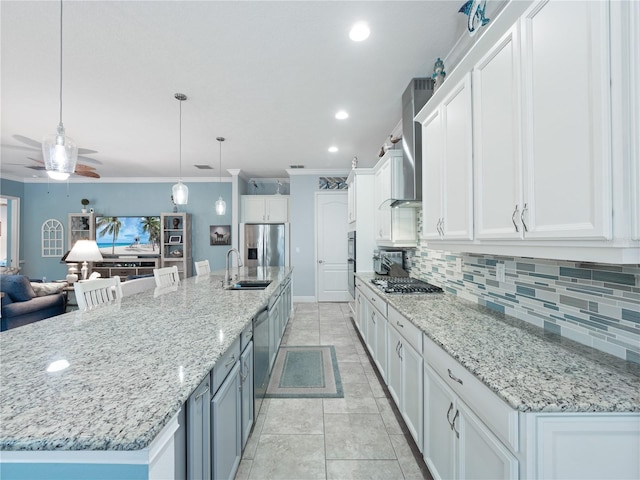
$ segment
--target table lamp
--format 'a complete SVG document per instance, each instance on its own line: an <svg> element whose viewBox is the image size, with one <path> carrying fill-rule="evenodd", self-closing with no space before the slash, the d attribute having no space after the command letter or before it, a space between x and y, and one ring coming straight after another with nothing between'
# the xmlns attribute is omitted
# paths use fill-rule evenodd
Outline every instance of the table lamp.
<svg viewBox="0 0 640 480"><path fill-rule="evenodd" d="M82 262L81 272L83 280L86 280L88 275L88 262L94 262L103 260L102 256L95 240L78 240L69 253L66 259L67 262Z"/></svg>

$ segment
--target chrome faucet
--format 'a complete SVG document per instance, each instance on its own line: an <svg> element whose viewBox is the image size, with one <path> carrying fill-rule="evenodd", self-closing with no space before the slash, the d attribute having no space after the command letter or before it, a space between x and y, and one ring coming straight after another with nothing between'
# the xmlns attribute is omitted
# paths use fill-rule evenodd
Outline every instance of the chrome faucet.
<svg viewBox="0 0 640 480"><path fill-rule="evenodd" d="M243 266L239 251L235 248L232 248L227 251L226 258L225 282L226 284L230 283L232 279L230 271L230 262L229 264L230 255L233 251L237 254L238 268Z"/></svg>

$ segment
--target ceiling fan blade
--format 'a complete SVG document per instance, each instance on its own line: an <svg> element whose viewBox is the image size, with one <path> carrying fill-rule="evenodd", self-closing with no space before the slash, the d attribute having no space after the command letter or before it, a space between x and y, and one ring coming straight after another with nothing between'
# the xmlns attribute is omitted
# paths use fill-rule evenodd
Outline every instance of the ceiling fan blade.
<svg viewBox="0 0 640 480"><path fill-rule="evenodd" d="M30 157L26 157L30 160L34 161L43 165L44 165L44 161L42 160Z"/></svg>
<svg viewBox="0 0 640 480"><path fill-rule="evenodd" d="M100 178L100 176L98 173L91 171L80 171L76 170L75 174L81 176L93 178Z"/></svg>
<svg viewBox="0 0 640 480"><path fill-rule="evenodd" d="M79 155L78 157L78 161L82 161L84 163L88 163L96 165L102 165L102 161L98 160L84 156Z"/></svg>
<svg viewBox="0 0 640 480"><path fill-rule="evenodd" d="M80 155L93 154L98 153L97 151L85 148L78 148L78 154Z"/></svg>
<svg viewBox="0 0 640 480"><path fill-rule="evenodd" d="M96 170L95 167L90 166L78 163L77 162L76 168L76 172L81 171L92 171Z"/></svg>
<svg viewBox="0 0 640 480"><path fill-rule="evenodd" d="M13 135L13 138L32 147L39 149L41 149L41 142L35 140L21 135Z"/></svg>

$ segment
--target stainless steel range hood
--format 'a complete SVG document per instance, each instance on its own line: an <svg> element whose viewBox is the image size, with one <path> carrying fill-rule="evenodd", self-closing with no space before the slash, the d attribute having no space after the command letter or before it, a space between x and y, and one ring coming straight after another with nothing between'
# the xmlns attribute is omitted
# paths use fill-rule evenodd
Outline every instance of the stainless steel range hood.
<svg viewBox="0 0 640 480"><path fill-rule="evenodd" d="M393 207L420 207L422 203L422 149L421 126L418 122L414 122L415 115L421 110L433 93L433 80L429 78L413 78L402 96L402 145L403 153L402 160L398 159L391 163L392 172L391 197L385 204L389 204Z"/></svg>

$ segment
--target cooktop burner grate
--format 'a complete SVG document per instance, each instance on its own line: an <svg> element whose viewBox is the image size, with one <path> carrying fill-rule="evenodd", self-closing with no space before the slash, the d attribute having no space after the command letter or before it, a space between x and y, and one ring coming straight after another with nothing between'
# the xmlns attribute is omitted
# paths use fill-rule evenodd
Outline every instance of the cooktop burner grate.
<svg viewBox="0 0 640 480"><path fill-rule="evenodd" d="M428 283L421 280L410 277L376 277L370 281L379 289L386 293L415 294L443 293L443 289L437 286Z"/></svg>

